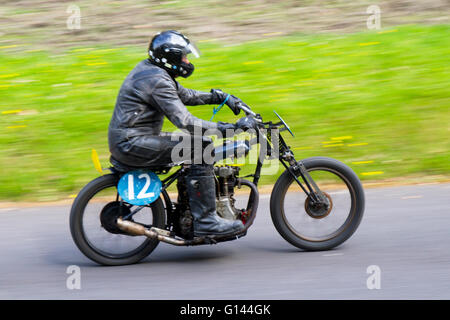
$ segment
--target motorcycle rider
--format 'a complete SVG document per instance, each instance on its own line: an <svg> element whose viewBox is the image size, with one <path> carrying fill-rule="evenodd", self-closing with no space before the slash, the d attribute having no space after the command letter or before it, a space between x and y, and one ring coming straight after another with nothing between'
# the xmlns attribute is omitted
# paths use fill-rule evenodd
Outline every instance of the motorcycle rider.
<svg viewBox="0 0 450 320"><path fill-rule="evenodd" d="M200 139L202 147L206 148L212 142L208 137L194 136L195 129L201 127L202 133L206 130L216 130L224 135L228 129L249 129L255 126L251 119L243 118L235 124L220 122L216 123L198 119L191 114L185 106L226 103L237 116L240 112L239 104L246 105L238 98L213 88L209 93L185 88L174 79L180 76L186 78L194 72L194 66L187 58L188 53L199 57L199 51L187 37L176 31L170 30L159 33L151 40L148 52L149 58L138 63L125 79L120 89L109 127L108 137L112 164L123 164L133 167L156 167L170 164L172 151L178 142L171 133L161 132L164 117L168 118L176 127L186 130L191 134L192 140ZM185 180L191 213L194 219L194 236L235 234L244 229L241 220L233 221L219 217L216 212L215 183L213 165L203 162L193 161L188 170ZM185 156L192 160L198 155L192 147L190 154Z"/></svg>

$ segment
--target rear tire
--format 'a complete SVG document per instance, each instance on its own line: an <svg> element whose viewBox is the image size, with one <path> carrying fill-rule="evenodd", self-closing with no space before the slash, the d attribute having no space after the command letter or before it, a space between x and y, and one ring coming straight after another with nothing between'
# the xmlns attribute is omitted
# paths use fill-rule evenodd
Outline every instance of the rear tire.
<svg viewBox="0 0 450 320"><path fill-rule="evenodd" d="M345 222L339 230L343 229L330 239L318 240L312 240L302 236L295 232L286 219L285 210L285 196L291 184L296 183L291 174L286 170L279 178L274 186L271 196L270 207L272 220L277 230L284 239L296 247L306 250L313 251L328 250L341 244L351 237L358 227L362 219L365 205L364 191L361 182L355 173L346 165L341 162L334 159L322 157L313 157L301 161L308 171L319 170L329 171L342 179L349 189L351 196L351 209ZM299 212L305 208L299 207ZM333 211L329 214L332 215Z"/></svg>
<svg viewBox="0 0 450 320"><path fill-rule="evenodd" d="M113 174L108 174L97 178L86 185L80 192L73 203L70 215L70 228L72 237L76 245L85 256L97 263L104 265L122 265L133 264L138 262L150 254L160 242L155 239L147 239L137 248L133 251L118 255L109 255L96 249L90 245L83 229L83 217L85 209L91 199L98 193L108 188L117 186L119 177ZM165 210L161 198L159 198L151 204L151 210L153 217L153 226L160 228L165 228Z"/></svg>

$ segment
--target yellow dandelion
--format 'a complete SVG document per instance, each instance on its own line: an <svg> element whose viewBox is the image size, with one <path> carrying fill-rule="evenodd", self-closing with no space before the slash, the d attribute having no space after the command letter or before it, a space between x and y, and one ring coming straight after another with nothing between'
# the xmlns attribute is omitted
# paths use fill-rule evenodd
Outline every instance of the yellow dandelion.
<svg viewBox="0 0 450 320"><path fill-rule="evenodd" d="M16 77L20 75L21 74L15 73L10 73L12 74L8 74L0 75L0 78L5 78Z"/></svg>
<svg viewBox="0 0 450 320"><path fill-rule="evenodd" d="M379 31L378 34L382 34L395 32L399 31L396 29L392 29L394 30Z"/></svg>
<svg viewBox="0 0 450 320"><path fill-rule="evenodd" d="M382 171L373 171L371 172L362 172L361 175L366 176L377 175L385 173Z"/></svg>
<svg viewBox="0 0 450 320"><path fill-rule="evenodd" d="M359 43L360 46L368 46L380 44L380 42L369 42L365 43Z"/></svg>
<svg viewBox="0 0 450 320"><path fill-rule="evenodd" d="M361 146L368 145L368 143L352 143L354 144L349 144L346 146L352 147L357 146Z"/></svg>
<svg viewBox="0 0 450 320"><path fill-rule="evenodd" d="M258 64L264 63L264 61L250 61L242 63L245 65L249 65Z"/></svg>
<svg viewBox="0 0 450 320"><path fill-rule="evenodd" d="M357 161L351 163L353 164L357 164L355 165L362 164L367 164L375 162L371 160L367 160L369 161Z"/></svg>
<svg viewBox="0 0 450 320"><path fill-rule="evenodd" d="M17 47L19 45L8 45L6 46L0 46L0 49L4 49L13 48Z"/></svg>
<svg viewBox="0 0 450 320"><path fill-rule="evenodd" d="M14 114L22 112L22 110L5 110L7 111L2 111L2 114Z"/></svg>
<svg viewBox="0 0 450 320"><path fill-rule="evenodd" d="M341 136L339 137L331 137L331 140L340 140L338 141L343 140L348 140L354 138L351 136Z"/></svg>

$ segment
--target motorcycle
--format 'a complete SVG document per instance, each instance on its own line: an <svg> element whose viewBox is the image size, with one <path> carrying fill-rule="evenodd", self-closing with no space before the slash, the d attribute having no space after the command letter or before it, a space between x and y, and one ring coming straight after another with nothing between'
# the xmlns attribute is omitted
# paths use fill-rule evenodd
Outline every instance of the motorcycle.
<svg viewBox="0 0 450 320"><path fill-rule="evenodd" d="M241 177L239 166L223 164L214 166L216 186L216 202L217 214L223 218L243 221L244 230L232 235L222 236L193 236L193 216L190 211L184 176L189 166L183 163L148 168L130 167L111 158L111 173L102 175L90 182L79 192L72 205L70 216L70 231L75 244L86 257L102 265L123 265L136 263L149 255L161 241L175 246L189 246L219 243L238 239L246 235L256 216L259 201L258 184L265 159L277 159L285 168L273 187L270 198L270 211L273 224L280 235L293 246L309 251L329 250L343 243L356 231L362 219L365 205L364 191L360 180L350 167L335 159L324 157L313 157L298 161L280 133L287 131L294 136L284 119L275 112L279 121L264 122L261 115L252 111L250 107L241 105L240 108L257 122L255 137L250 140L232 141L225 139L223 144L215 149L216 162L226 159L244 157L248 155L252 147L260 144L254 173ZM172 201L167 190L176 180L178 193L177 201ZM249 192L244 203L239 199L238 190L245 187ZM161 181L157 175L168 174L175 166L177 170Z"/></svg>

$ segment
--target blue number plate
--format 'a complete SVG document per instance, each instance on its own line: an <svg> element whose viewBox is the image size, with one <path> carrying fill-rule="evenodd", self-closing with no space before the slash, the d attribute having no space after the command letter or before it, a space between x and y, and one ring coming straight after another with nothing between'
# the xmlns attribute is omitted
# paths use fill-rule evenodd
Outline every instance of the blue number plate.
<svg viewBox="0 0 450 320"><path fill-rule="evenodd" d="M149 204L155 201L159 197L162 187L162 183L157 175L150 171L130 171L122 176L118 184L118 190L119 194L124 201L133 205L141 206Z"/></svg>

